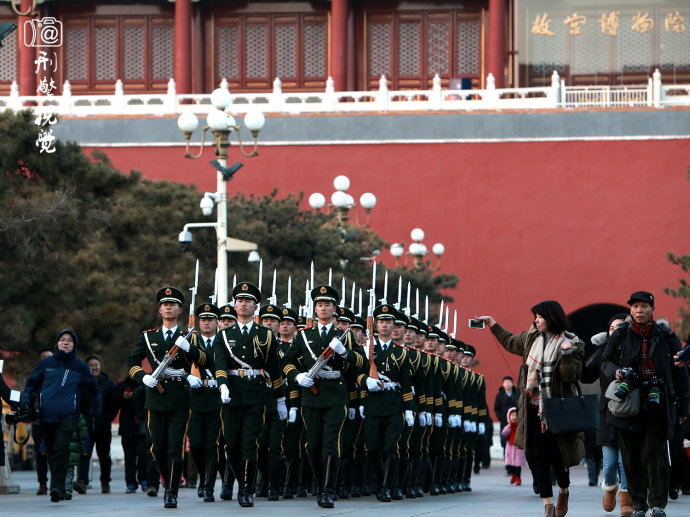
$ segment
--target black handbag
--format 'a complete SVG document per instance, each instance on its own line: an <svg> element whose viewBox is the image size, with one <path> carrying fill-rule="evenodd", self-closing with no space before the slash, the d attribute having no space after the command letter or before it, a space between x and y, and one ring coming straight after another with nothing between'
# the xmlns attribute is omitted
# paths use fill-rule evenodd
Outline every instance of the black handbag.
<svg viewBox="0 0 690 517"><path fill-rule="evenodd" d="M599 425L598 394L583 395L580 381L575 382L577 394L566 396L562 380L561 382L561 397L543 398L543 409L548 428L553 434L573 433L597 430Z"/></svg>

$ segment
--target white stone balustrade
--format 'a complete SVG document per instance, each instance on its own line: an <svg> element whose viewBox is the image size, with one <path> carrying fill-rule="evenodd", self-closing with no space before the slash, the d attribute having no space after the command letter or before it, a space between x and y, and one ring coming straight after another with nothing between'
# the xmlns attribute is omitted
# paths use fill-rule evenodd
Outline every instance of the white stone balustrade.
<svg viewBox="0 0 690 517"><path fill-rule="evenodd" d="M391 112L416 112L548 109L665 107L670 106L690 106L690 85L663 85L658 68L645 86L566 86L556 71L553 72L551 86L523 88L495 88L495 78L489 73L485 89L457 90L442 89L440 76L435 75L431 90L389 90L386 76L380 77L378 90L366 91L335 92L332 78L328 77L325 92L284 92L279 77L274 80L272 92L232 94L231 110L240 116L253 107L267 113L308 114L318 113ZM176 115L187 112L203 114L211 110L210 94L177 94L174 80L170 79L166 92L151 94L126 94L121 80L116 81L114 94L84 95L72 95L69 81L65 81L60 96L20 96L16 81L12 83L9 96L0 97L0 109L8 108L15 111L25 106L33 106L35 110L54 113L64 116L83 117L105 115ZM224 78L219 87L228 89L228 83Z"/></svg>

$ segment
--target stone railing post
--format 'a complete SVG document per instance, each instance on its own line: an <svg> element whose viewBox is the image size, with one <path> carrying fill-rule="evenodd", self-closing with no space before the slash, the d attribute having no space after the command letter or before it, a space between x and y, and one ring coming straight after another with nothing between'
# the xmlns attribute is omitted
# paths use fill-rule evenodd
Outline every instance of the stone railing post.
<svg viewBox="0 0 690 517"><path fill-rule="evenodd" d="M662 106L663 94L662 87L661 74L658 67L653 74L653 105L658 108Z"/></svg>
<svg viewBox="0 0 690 517"><path fill-rule="evenodd" d="M334 80L330 75L327 79L326 84L325 94L323 100L324 106L324 111L335 111L336 101L335 91L334 86Z"/></svg>
<svg viewBox="0 0 690 517"><path fill-rule="evenodd" d="M11 84L8 105L9 108L15 112L21 110L21 104L19 92L18 83L14 79Z"/></svg>
<svg viewBox="0 0 690 517"><path fill-rule="evenodd" d="M124 114L125 110L125 106L124 89L122 81L118 79L115 84L115 92L114 94L111 108L114 113Z"/></svg>
<svg viewBox="0 0 690 517"><path fill-rule="evenodd" d="M485 95L483 99L485 106L490 109L497 109L498 101L498 93L496 90L495 79L492 73L488 73L487 79Z"/></svg>
<svg viewBox="0 0 690 517"><path fill-rule="evenodd" d="M62 93L59 105L61 110L62 114L70 114L72 110L73 105L73 101L71 89L71 85L68 80L65 80L62 87Z"/></svg>
<svg viewBox="0 0 690 517"><path fill-rule="evenodd" d="M432 92L430 100L431 109L436 110L440 110L442 105L443 97L442 89L441 84L441 78L437 72L434 76L432 83Z"/></svg>
<svg viewBox="0 0 690 517"><path fill-rule="evenodd" d="M172 114L177 113L177 105L176 84L173 78L170 78L164 102L164 109L165 113Z"/></svg>
<svg viewBox="0 0 690 517"><path fill-rule="evenodd" d="M279 113L282 111L283 100L282 87L282 81L277 76L273 82L273 90L270 102L273 111Z"/></svg>
<svg viewBox="0 0 690 517"><path fill-rule="evenodd" d="M550 102L550 106L554 108L558 108L561 98L561 93L560 89L561 87L561 83L560 78L558 73L555 69L551 77L551 87L550 91L547 96Z"/></svg>
<svg viewBox="0 0 690 517"><path fill-rule="evenodd" d="M379 82L379 89L376 96L376 104L379 111L388 111L388 82L385 75L381 75Z"/></svg>

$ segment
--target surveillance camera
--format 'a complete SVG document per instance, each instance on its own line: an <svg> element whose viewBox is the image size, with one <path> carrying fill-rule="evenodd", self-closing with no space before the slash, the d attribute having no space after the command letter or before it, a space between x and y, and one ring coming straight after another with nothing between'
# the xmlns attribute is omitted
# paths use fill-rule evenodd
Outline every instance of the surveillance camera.
<svg viewBox="0 0 690 517"><path fill-rule="evenodd" d="M191 232L187 231L181 231L178 236L178 240L180 244L180 248L182 252L185 252L191 250L192 236Z"/></svg>
<svg viewBox="0 0 690 517"><path fill-rule="evenodd" d="M210 198L208 196L204 196L200 203L200 207L204 216L211 216L213 212L214 205L214 201Z"/></svg>

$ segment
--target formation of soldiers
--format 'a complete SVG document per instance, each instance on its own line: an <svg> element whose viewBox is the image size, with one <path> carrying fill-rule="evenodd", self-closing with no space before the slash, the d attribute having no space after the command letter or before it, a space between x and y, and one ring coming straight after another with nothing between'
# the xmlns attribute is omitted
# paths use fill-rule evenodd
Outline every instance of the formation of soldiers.
<svg viewBox="0 0 690 517"><path fill-rule="evenodd" d="M427 323L384 300L373 309L373 293L367 320L343 304L338 290L327 284L310 288L311 302L297 313L290 305L280 307L274 302L261 306L261 290L250 282L239 282L233 288L233 303L219 307L211 303L201 303L190 317L190 331L184 332L177 324L186 298L178 288L164 287L156 294L163 323L161 328L143 332L126 362L131 376L148 387L146 396L147 422L153 444L151 451L165 483L164 507L176 508L186 440L200 477L198 496L213 503L217 473L222 477L221 499L232 499L234 480L238 482L237 500L242 507L253 507L255 494L272 501L316 494L319 507L333 508L335 500L374 495L382 502L470 490L475 440L486 428L485 378L469 369L476 349L448 335L447 314L445 331ZM154 371L147 373L141 366L145 358Z"/></svg>

